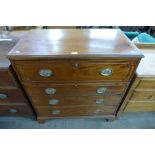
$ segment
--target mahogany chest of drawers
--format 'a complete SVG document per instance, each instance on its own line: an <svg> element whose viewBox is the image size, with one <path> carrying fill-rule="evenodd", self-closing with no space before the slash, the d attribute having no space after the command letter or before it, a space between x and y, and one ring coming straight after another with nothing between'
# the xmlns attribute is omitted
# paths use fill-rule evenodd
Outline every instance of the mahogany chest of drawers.
<svg viewBox="0 0 155 155"><path fill-rule="evenodd" d="M135 77L127 95L124 101L125 104L124 109L127 112L151 112L155 111L155 44L141 44L137 45L140 50L141 50L145 57L140 63L137 69Z"/></svg>
<svg viewBox="0 0 155 155"><path fill-rule="evenodd" d="M30 31L29 35L21 40L11 51L8 56L22 84L30 99L37 114L38 121L42 121L53 118L76 117L102 117L106 119L113 119L116 117L122 102L123 97L134 74L138 64L142 56L141 52L128 40L120 30L98 29L85 30L73 29L56 29L54 30L36 30Z"/></svg>
<svg viewBox="0 0 155 155"><path fill-rule="evenodd" d="M9 61L6 57L8 53L13 47L17 42L20 39L17 37L10 37L8 38L13 39L12 41L4 40L5 41L0 41L0 116L12 116L29 117L33 117L33 113L30 106L29 105L28 100L24 93L14 72Z"/></svg>

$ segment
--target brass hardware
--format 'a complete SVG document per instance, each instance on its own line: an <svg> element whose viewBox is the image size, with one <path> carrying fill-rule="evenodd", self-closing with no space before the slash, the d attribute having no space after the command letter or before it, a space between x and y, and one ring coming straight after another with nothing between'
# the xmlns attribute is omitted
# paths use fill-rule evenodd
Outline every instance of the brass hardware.
<svg viewBox="0 0 155 155"><path fill-rule="evenodd" d="M9 109L10 113L17 113L17 110L15 109L10 109L10 111Z"/></svg>
<svg viewBox="0 0 155 155"><path fill-rule="evenodd" d="M110 68L105 68L107 69L102 69L100 72L101 75L104 76L108 76L112 75L112 69Z"/></svg>
<svg viewBox="0 0 155 155"><path fill-rule="evenodd" d="M107 88L103 87L99 88L97 90L98 95L99 94L104 94L107 90Z"/></svg>
<svg viewBox="0 0 155 155"><path fill-rule="evenodd" d="M5 94L0 94L0 99L6 99L7 97L7 95Z"/></svg>
<svg viewBox="0 0 155 155"><path fill-rule="evenodd" d="M52 113L54 115L59 115L60 114L60 110L53 110Z"/></svg>
<svg viewBox="0 0 155 155"><path fill-rule="evenodd" d="M101 109L97 109L93 112L96 114L98 114L102 112L102 110Z"/></svg>
<svg viewBox="0 0 155 155"><path fill-rule="evenodd" d="M46 94L51 95L56 93L56 89L54 88L46 88L45 91Z"/></svg>
<svg viewBox="0 0 155 155"><path fill-rule="evenodd" d="M94 102L96 102L96 104L103 104L104 103L104 99L98 99Z"/></svg>
<svg viewBox="0 0 155 155"><path fill-rule="evenodd" d="M78 68L79 66L78 62L77 64L76 62L75 67Z"/></svg>
<svg viewBox="0 0 155 155"><path fill-rule="evenodd" d="M59 102L59 100L57 99L50 99L49 102L50 105L57 105Z"/></svg>
<svg viewBox="0 0 155 155"><path fill-rule="evenodd" d="M39 71L39 75L43 77L48 77L52 76L53 72L49 69L42 69Z"/></svg>

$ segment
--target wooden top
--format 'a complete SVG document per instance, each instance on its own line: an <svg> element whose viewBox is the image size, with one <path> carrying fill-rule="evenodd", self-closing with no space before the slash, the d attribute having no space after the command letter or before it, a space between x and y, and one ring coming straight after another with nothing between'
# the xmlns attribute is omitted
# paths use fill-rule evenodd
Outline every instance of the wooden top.
<svg viewBox="0 0 155 155"><path fill-rule="evenodd" d="M10 63L8 59L7 60L7 56L9 52L16 44L19 40L19 39L23 37L26 33L25 31L16 31L18 32L14 31L16 32L12 32L8 34L6 38L3 38L7 40L1 40L1 37L0 40L0 69L8 68L10 65Z"/></svg>
<svg viewBox="0 0 155 155"><path fill-rule="evenodd" d="M91 57L143 57L143 56L136 46L132 44L126 36L118 29L58 29L46 30L40 29L42 30L31 30L28 35L19 42L10 52L8 56L11 59L18 59L37 58L41 57L42 58L56 57L61 58L77 58L82 57L80 58Z"/></svg>
<svg viewBox="0 0 155 155"><path fill-rule="evenodd" d="M140 77L155 77L155 44L138 44L137 46L141 51L144 55L144 57L141 61L138 67L136 73L137 71L137 76Z"/></svg>

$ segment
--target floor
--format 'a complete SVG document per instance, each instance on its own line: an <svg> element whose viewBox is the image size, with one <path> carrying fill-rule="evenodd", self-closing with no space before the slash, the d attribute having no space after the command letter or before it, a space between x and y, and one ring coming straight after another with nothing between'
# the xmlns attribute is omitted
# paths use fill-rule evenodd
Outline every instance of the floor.
<svg viewBox="0 0 155 155"><path fill-rule="evenodd" d="M40 124L36 121L26 118L16 118L10 117L12 118L5 117L1 117L0 120L0 128L3 129L49 129L155 129L155 112L151 112L147 113L125 113L120 116L116 121L112 122L107 122L100 118L90 119L61 119L49 120L44 123L45 124Z"/></svg>

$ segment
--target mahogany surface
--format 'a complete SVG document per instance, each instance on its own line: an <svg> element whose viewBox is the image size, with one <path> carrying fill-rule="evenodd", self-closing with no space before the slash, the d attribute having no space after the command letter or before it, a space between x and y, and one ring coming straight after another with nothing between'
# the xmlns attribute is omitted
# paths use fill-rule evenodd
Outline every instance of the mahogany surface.
<svg viewBox="0 0 155 155"><path fill-rule="evenodd" d="M65 117L92 117L101 116L107 119L113 119L116 117L119 110L122 105L122 100L130 82L140 61L143 56L136 46L132 44L122 32L118 29L79 29L55 29L51 30L33 30L12 49L8 55L9 60L10 59L14 69L24 88L28 95L37 114L38 120L40 122L47 119ZM45 89L51 88L53 94L49 95L45 94ZM97 92L100 87L104 87L100 91L104 93L98 94ZM52 101L52 105L48 103ZM101 106L97 104L101 102Z"/></svg>

